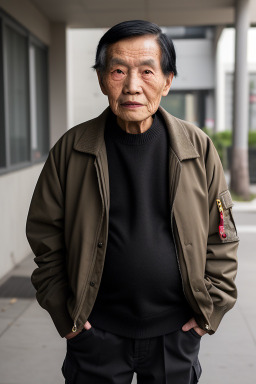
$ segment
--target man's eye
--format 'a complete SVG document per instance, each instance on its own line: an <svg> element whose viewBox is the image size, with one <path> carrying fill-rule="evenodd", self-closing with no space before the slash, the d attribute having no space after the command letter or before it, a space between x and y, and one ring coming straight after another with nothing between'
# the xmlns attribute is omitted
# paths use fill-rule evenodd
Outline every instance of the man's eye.
<svg viewBox="0 0 256 384"><path fill-rule="evenodd" d="M145 70L144 73L148 75L148 74L152 74L152 71L150 70Z"/></svg>
<svg viewBox="0 0 256 384"><path fill-rule="evenodd" d="M122 80L124 78L125 74L121 69L116 69L112 71L111 74L112 78L116 80Z"/></svg>

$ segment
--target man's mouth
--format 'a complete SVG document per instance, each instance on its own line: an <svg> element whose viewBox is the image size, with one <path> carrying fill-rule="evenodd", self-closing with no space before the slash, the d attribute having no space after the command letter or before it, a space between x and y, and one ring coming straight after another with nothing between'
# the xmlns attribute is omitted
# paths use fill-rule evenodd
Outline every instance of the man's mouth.
<svg viewBox="0 0 256 384"><path fill-rule="evenodd" d="M128 102L121 103L121 107L122 106L126 108L136 108L141 107L144 105L138 102L132 101L126 101Z"/></svg>

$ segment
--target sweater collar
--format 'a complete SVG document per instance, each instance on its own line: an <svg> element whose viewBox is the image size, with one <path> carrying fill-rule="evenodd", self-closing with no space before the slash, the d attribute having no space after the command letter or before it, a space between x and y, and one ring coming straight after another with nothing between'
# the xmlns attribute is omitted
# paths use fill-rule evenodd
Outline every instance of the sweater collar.
<svg viewBox="0 0 256 384"><path fill-rule="evenodd" d="M136 147L142 145L146 145L153 141L160 135L162 134L164 129L163 124L157 115L157 114L153 115L153 121L150 127L144 132L135 134L127 132L120 127L117 122L116 116L111 110L111 112L107 121L105 131L105 140L108 138L115 142L122 143L120 144Z"/></svg>
<svg viewBox="0 0 256 384"><path fill-rule="evenodd" d="M160 106L159 105L159 110L166 124L170 140L170 145L180 161L188 159L196 158L200 156L193 145L188 136L186 129L181 120L173 116ZM86 126L82 134L79 138L74 144L74 149L78 151L92 154L97 156L105 143L104 140L104 134L105 126L108 115L111 112L110 107L107 107L102 114L95 118L85 123Z"/></svg>

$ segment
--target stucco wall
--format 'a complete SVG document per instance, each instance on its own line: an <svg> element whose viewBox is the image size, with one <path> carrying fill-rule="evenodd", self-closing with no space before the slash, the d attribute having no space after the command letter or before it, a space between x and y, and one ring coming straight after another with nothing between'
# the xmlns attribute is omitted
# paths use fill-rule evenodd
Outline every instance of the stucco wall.
<svg viewBox="0 0 256 384"><path fill-rule="evenodd" d="M94 63L97 44L105 31L104 29L67 29L67 50L68 92L68 128L99 115L108 105L107 97L102 94L98 82L96 73L91 67Z"/></svg>
<svg viewBox="0 0 256 384"><path fill-rule="evenodd" d="M0 250L0 278L10 271L14 266L31 253L31 251L25 235L25 225L27 213L34 188L42 166L42 163L10 173L0 175L0 231L1 235ZM50 23L44 15L29 1L25 0L21 1L17 0L0 0L0 6L3 10L26 28L44 43L50 45L50 38L51 34Z"/></svg>
<svg viewBox="0 0 256 384"><path fill-rule="evenodd" d="M0 247L0 279L8 272L19 262L32 252L27 241L25 233L26 218L33 191L43 164L41 163L34 166L21 170L0 176L0 210L1 214L0 227L1 238Z"/></svg>
<svg viewBox="0 0 256 384"><path fill-rule="evenodd" d="M30 1L26 0L21 1L19 0L0 0L0 7L7 13L15 19L30 31L44 43L47 45L50 45L50 24L48 20Z"/></svg>
<svg viewBox="0 0 256 384"><path fill-rule="evenodd" d="M174 44L177 56L177 63L178 77L173 80L172 87L173 90L193 90L214 89L214 60L213 43L212 39L181 39L179 40L174 40Z"/></svg>
<svg viewBox="0 0 256 384"><path fill-rule="evenodd" d="M226 73L234 73L235 43L235 28L225 28L221 36L218 45L216 62L217 60L217 80L216 84L217 116L217 130L222 131L226 129L225 122L226 107L225 98L226 89L225 88L225 79ZM256 51L255 47L256 35L256 28L249 28L248 35L248 46L247 55L248 71L252 73L256 73Z"/></svg>

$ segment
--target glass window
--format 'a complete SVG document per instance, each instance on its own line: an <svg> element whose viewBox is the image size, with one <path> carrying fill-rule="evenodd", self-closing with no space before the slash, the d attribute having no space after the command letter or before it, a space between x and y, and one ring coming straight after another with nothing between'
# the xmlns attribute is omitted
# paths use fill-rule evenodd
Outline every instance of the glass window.
<svg viewBox="0 0 256 384"><path fill-rule="evenodd" d="M30 56L29 54L30 62L30 108L31 130L31 138L32 154L33 160L39 159L48 152L49 148L48 119L48 107L47 102L48 98L47 91L48 93L47 80L47 51L33 44L30 47Z"/></svg>
<svg viewBox="0 0 256 384"><path fill-rule="evenodd" d="M225 112L226 110L225 117L225 129L230 130L232 130L233 120L233 74L229 73L227 73L225 79L225 106L226 104Z"/></svg>
<svg viewBox="0 0 256 384"><path fill-rule="evenodd" d="M31 165L35 162L45 160L49 150L49 124L48 101L48 48L39 40L17 22L12 19L0 9L0 174Z"/></svg>
<svg viewBox="0 0 256 384"><path fill-rule="evenodd" d="M28 73L27 50L27 38L17 32L9 26L5 26L5 51L4 49L6 63L5 72L6 77L5 81L7 101L6 106L6 119L5 123L8 131L10 164L12 165L30 160L30 146L29 111Z"/></svg>
<svg viewBox="0 0 256 384"><path fill-rule="evenodd" d="M252 130L256 130L256 73L252 73L250 74L249 85L249 109L250 107L249 114L249 129Z"/></svg>
<svg viewBox="0 0 256 384"><path fill-rule="evenodd" d="M4 121L4 98L3 77L3 59L2 32L2 22L0 18L0 168L4 167L6 165L5 160L6 156L5 155L5 140Z"/></svg>
<svg viewBox="0 0 256 384"><path fill-rule="evenodd" d="M185 92L173 91L171 90L167 96L161 98L161 106L176 117L184 120L189 121L199 126L199 121L200 121L198 113L198 98L199 92Z"/></svg>
<svg viewBox="0 0 256 384"><path fill-rule="evenodd" d="M226 129L232 130L233 116L233 89L234 77L233 73L226 73L225 78L225 111L226 109L225 119ZM256 73L250 73L248 77L249 81L249 112L248 110L249 118L249 130L256 130Z"/></svg>
<svg viewBox="0 0 256 384"><path fill-rule="evenodd" d="M171 92L169 94L161 99L161 106L169 112L175 116L182 119L185 119L185 93Z"/></svg>

